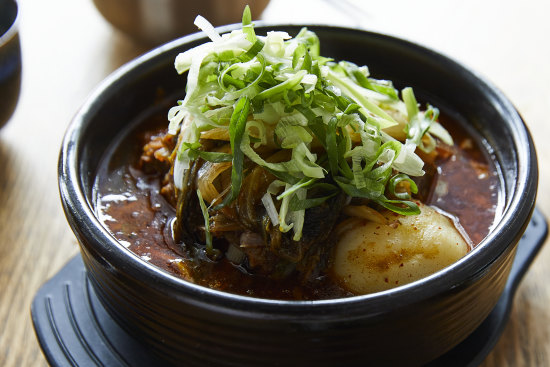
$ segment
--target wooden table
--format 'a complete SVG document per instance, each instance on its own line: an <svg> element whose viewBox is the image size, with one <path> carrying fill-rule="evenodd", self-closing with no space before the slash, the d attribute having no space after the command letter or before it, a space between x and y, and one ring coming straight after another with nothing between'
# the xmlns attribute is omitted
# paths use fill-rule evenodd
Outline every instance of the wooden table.
<svg viewBox="0 0 550 367"><path fill-rule="evenodd" d="M20 101L13 118L0 132L0 366L33 366L46 364L35 337L30 318L30 303L40 285L59 270L79 249L65 219L57 191L57 157L64 131L72 116L93 88L108 74L125 62L147 50L148 46L140 45L112 29L93 7L91 0L20 0L21 15L20 31L23 50L23 83ZM475 70L502 89L515 104L529 126L537 145L541 171L539 185L538 206L546 216L550 215L550 193L544 189L550 185L550 145L547 141L550 134L547 109L550 104L550 47L546 37L550 34L550 23L547 19L550 9L548 2L488 1L469 0L460 2L422 1L417 2L399 1L387 5L362 2L296 1L273 0L262 16L268 21L281 21L328 23L371 29L400 36L431 47L460 61ZM546 247L541 252L523 281L516 296L510 320L498 344L482 366L549 366L550 359L550 248Z"/></svg>

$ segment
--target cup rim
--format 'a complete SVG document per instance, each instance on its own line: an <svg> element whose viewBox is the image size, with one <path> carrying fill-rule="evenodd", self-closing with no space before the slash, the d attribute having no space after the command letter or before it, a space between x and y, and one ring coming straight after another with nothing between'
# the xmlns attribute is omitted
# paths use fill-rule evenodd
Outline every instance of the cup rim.
<svg viewBox="0 0 550 367"><path fill-rule="evenodd" d="M517 152L517 179L498 223L484 240L460 260L431 275L411 283L381 292L338 299L303 301L292 301L255 298L211 289L182 280L140 259L119 243L103 226L95 215L85 193L81 176L78 149L82 133L94 111L101 106L105 93L125 83L126 77L138 68L153 64L165 54L207 37L201 33L191 34L158 47L124 65L105 79L88 98L74 117L65 134L59 160L59 187L66 214L78 238L84 237L94 243L93 251L107 257L110 264L123 269L138 281L151 284L189 302L198 302L209 308L247 312L265 313L285 318L292 314L322 314L330 308L337 308L345 304L350 317L358 312L364 312L366 303L371 311L387 309L389 302L400 307L419 301L479 279L487 268L516 242L528 223L534 207L538 178L537 160L532 139L519 113L501 91L475 72L450 58L416 43L393 36L365 30L330 25L302 24L275 24L256 22L256 29L263 29L303 26L340 32L353 32L370 37L377 37L423 53L428 53L442 62L467 74L477 82L510 120L509 127L517 146L527 143L527 147ZM221 34L234 29L239 25L235 24L216 28ZM77 221L71 222L71 210L76 213Z"/></svg>
<svg viewBox="0 0 550 367"><path fill-rule="evenodd" d="M4 34L0 35L0 47L1 47L9 42L18 32L19 19L20 15L20 11L19 4L17 0L9 0L14 4L15 4L16 13L14 18L9 27Z"/></svg>

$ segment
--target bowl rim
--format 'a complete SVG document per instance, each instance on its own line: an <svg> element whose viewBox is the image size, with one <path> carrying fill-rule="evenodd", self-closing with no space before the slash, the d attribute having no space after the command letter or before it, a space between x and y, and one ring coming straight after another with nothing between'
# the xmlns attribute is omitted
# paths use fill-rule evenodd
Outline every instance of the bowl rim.
<svg viewBox="0 0 550 367"><path fill-rule="evenodd" d="M17 35L19 26L20 11L20 7L18 1L16 0L10 0L15 6L15 13L16 13L14 18L7 30L1 35L0 36L0 47L8 43L11 39Z"/></svg>
<svg viewBox="0 0 550 367"><path fill-rule="evenodd" d="M121 85L139 69L154 65L155 61L162 59L163 54L183 49L190 43L209 39L201 32L191 34L164 44L125 64L102 81L88 97L69 124L64 137L58 162L59 189L66 216L77 237L93 241L95 250L111 265L122 269L137 280L149 284L188 302L198 302L201 306L226 312L263 313L271 317L284 318L299 314L313 317L326 316L329 309L338 308L345 304L348 317L365 312L365 304L373 312L386 310L390 307L402 307L453 289L476 280L507 250L513 247L527 226L534 207L538 180L537 160L533 142L527 127L518 112L501 91L475 72L447 56L414 42L393 36L365 30L331 25L256 22L255 29L262 31L304 26L313 29L353 33L367 37L373 37L408 48L418 53L426 54L464 73L474 80L509 119L510 134L519 149L516 153L518 171L511 198L505 198L505 208L498 223L484 240L460 260L431 275L411 283L381 292L344 298L323 300L293 301L256 298L211 289L182 280L143 260L123 246L105 229L96 216L82 186L78 148L81 135L95 109L100 107L111 89ZM215 28L220 33L225 33L239 27L239 23Z"/></svg>

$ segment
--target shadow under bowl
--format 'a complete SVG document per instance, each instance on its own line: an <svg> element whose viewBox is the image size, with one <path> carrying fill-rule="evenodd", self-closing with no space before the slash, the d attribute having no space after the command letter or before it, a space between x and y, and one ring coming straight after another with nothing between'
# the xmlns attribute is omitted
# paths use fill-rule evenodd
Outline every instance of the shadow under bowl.
<svg viewBox="0 0 550 367"><path fill-rule="evenodd" d="M384 292L342 299L315 301L282 301L251 298L212 290L178 279L140 259L115 240L102 225L94 213L93 185L100 160L115 136L157 99L159 89L166 95L184 94L184 83L172 68L176 54L206 41L203 34L194 34L166 44L129 63L107 78L81 108L67 130L59 159L59 182L62 201L70 225L80 243L82 256L90 279L99 299L113 318L168 363L190 366L219 365L223 366L338 365L420 365L434 359L452 348L474 331L493 309L505 285L514 256L517 243L525 230L534 207L538 180L537 161L531 137L521 118L510 102L495 88L471 71L446 57L418 45L392 37L364 31L326 26L307 26L320 36L322 55L367 65L377 78L391 79L399 86L413 86L417 94L460 115L472 131L491 146L494 158L501 169L503 186L503 211L492 231L476 248L458 262L424 279ZM295 35L302 26L290 25L267 26L262 24L256 28L258 35L270 30L284 30ZM220 31L232 30L237 26L225 26Z"/></svg>
<svg viewBox="0 0 550 367"><path fill-rule="evenodd" d="M18 30L18 5L16 1L10 0L0 0L0 128L5 125L12 115L16 107L20 92L21 84L21 74L22 66L20 42Z"/></svg>

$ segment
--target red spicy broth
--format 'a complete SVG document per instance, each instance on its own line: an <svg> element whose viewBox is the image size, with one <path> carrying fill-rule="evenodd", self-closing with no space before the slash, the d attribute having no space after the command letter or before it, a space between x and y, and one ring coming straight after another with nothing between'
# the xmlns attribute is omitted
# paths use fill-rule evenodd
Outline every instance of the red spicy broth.
<svg viewBox="0 0 550 367"><path fill-rule="evenodd" d="M326 299L348 297L354 295L341 287L326 274L304 284L291 276L283 280L275 280L263 276L248 274L244 268L234 265L225 258L215 262L206 257L202 258L183 256L172 250L176 246L171 235L171 222L175 215L175 209L160 193L162 175L146 173L138 167L143 146L150 136L165 131L167 124L165 110L151 110L136 122L132 130L116 139L110 149L106 151L99 168L94 187L95 207L98 218L117 240L142 259L176 276L203 286L223 291L262 298L300 300ZM428 174L434 177L435 185L424 192L425 202L452 216L459 229L463 229L473 245L479 244L489 232L499 212L501 185L499 171L492 158L487 144L474 138L457 122L458 118L443 114L439 120L453 136L455 144L451 151L443 152L435 162L435 168Z"/></svg>

